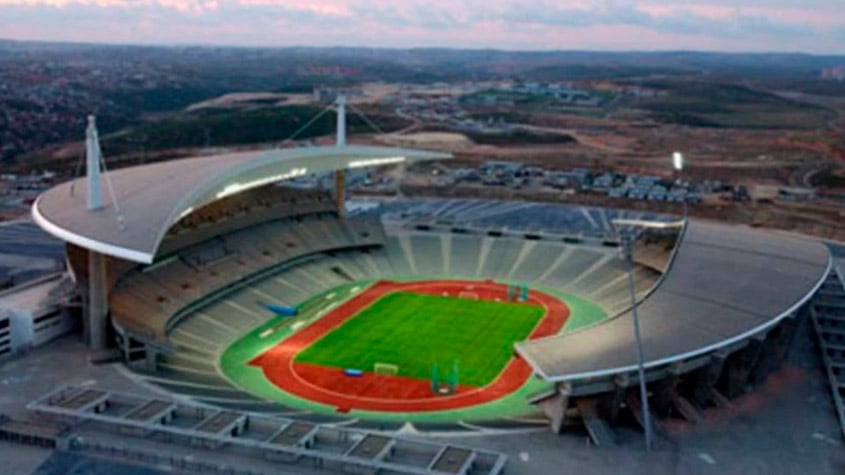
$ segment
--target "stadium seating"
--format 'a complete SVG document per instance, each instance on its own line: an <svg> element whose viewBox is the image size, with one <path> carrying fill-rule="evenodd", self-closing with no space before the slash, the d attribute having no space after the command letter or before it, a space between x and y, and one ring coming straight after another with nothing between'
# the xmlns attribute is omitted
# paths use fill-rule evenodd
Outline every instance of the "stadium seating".
<svg viewBox="0 0 845 475"><path fill-rule="evenodd" d="M423 276L444 276L444 258L440 234L421 234L412 236L409 239L416 270L416 274Z"/></svg>
<svg viewBox="0 0 845 475"><path fill-rule="evenodd" d="M509 279L525 282L534 282L540 279L549 269L552 265L561 255L569 250L569 246L556 245L532 241L526 241L518 259L509 274Z"/></svg>
<svg viewBox="0 0 845 475"><path fill-rule="evenodd" d="M458 200L422 201L404 200L396 202L387 202L368 213L379 213L391 218L411 222L430 222L480 228L501 228L531 232L539 231L566 234L580 234L599 237L614 232L612 221L619 218L634 219L665 220L670 218L646 212L576 206L568 207L552 204L478 200Z"/></svg>
<svg viewBox="0 0 845 475"><path fill-rule="evenodd" d="M326 191L306 190L275 186L270 186L247 191L224 198L187 214L171 227L161 246L160 253L167 253L203 242L216 236L246 228L265 222L298 215L321 213L336 213L337 209L334 201Z"/></svg>
<svg viewBox="0 0 845 475"><path fill-rule="evenodd" d="M331 250L383 244L384 235L377 220L365 217L342 221L329 215L312 215L265 223L245 229L190 247L169 258L165 262L128 273L117 285L110 298L113 319L120 328L144 339L163 340L171 318L192 302L237 283L269 268L283 264L300 257ZM304 271L295 270L295 278L299 284L307 287L316 277Z"/></svg>
<svg viewBox="0 0 845 475"><path fill-rule="evenodd" d="M522 240L484 238L492 242L489 251L486 255L481 267L480 275L485 278L497 278L506 277L509 273L515 262L520 247L527 242Z"/></svg>
<svg viewBox="0 0 845 475"><path fill-rule="evenodd" d="M323 191L297 189L282 187L264 187L246 191L221 199L190 213L185 216L169 230L169 235L178 235L201 227L219 224L223 221L249 216L255 218L265 210L275 209L286 215L293 213L302 214L314 212L310 207L317 203L323 205L319 209L334 210L334 202L329 194Z"/></svg>
<svg viewBox="0 0 845 475"><path fill-rule="evenodd" d="M485 234L418 231L411 226L393 228L387 233L379 215L364 212L344 220L331 213L313 212L264 221L226 232L184 248L151 266L128 273L110 294L113 320L120 329L146 341L165 342L175 350L159 356L159 370L149 379L166 389L215 404L272 413L285 410L251 397L234 387L218 372L217 363L224 349L250 331L276 317L263 304L296 306L316 295L352 282L396 278L455 278L490 279L528 284L552 292L575 294L596 303L612 316L630 308L626 267L613 246L570 244L560 239L536 240L519 236L497 237ZM416 219L460 219L480 225L497 222L533 230L538 223L521 217L526 207L537 207L544 220L598 236L607 231L610 219L606 212L579 208L558 216L544 205L479 201L444 201L394 204L389 208L412 223ZM649 292L665 267L670 252L663 242L637 246L637 264L634 274L638 299ZM216 220L239 219L226 210L214 214Z"/></svg>
<svg viewBox="0 0 845 475"><path fill-rule="evenodd" d="M397 238L391 238L386 241L385 249L386 255L392 269L392 275L401 276L409 276L418 275L410 259L411 254L410 247L407 243L407 239Z"/></svg>
<svg viewBox="0 0 845 475"><path fill-rule="evenodd" d="M610 313L623 310L629 301L625 264L613 250L534 241L461 235L449 236L433 233L418 233L388 237L383 247L363 250L354 249L318 253L311 259L281 269L272 276L257 282L196 314L200 319L217 318L220 324L210 334L219 335L224 327L234 327L231 336L236 337L261 322L250 321L257 313L268 318L272 316L259 308L258 301L282 305L294 305L331 288L356 281L384 278L437 277L490 278L525 283L585 297L604 307ZM634 273L637 292L641 295L649 290L660 274L646 266L637 266ZM244 313L244 318L232 324L221 319ZM318 229L329 225L321 221Z"/></svg>
<svg viewBox="0 0 845 475"><path fill-rule="evenodd" d="M477 268L480 256L480 247L477 238L458 235L450 235L449 238L451 242L449 260L451 274L456 277L473 278L477 276Z"/></svg>
<svg viewBox="0 0 845 475"><path fill-rule="evenodd" d="M272 266L284 263L302 255L317 254L316 259L280 269L273 276L249 285L255 297L283 305L294 305L312 295L349 282L381 278L420 277L455 277L509 280L574 294L588 298L612 313L623 310L628 301L625 265L613 250L536 241L461 235L445 236L434 233L422 233L385 238L380 231L373 230L371 236L384 240L384 247L367 251L347 250L363 245L365 241L353 242L350 227L335 219L322 218L288 223L286 233L297 237L300 246L265 255L258 251L262 246L261 240L244 233L225 237L231 252L221 256L219 247L210 247L200 260L195 250L152 272L136 272L122 281L112 296L112 311L119 324L141 335L163 340L171 318L194 301ZM634 276L638 293L647 293L660 274L648 266L637 266ZM227 300L234 313L245 312L238 303ZM244 329L236 325L237 334L242 334ZM279 235L275 239L284 241L287 236ZM215 270L217 264L226 270Z"/></svg>

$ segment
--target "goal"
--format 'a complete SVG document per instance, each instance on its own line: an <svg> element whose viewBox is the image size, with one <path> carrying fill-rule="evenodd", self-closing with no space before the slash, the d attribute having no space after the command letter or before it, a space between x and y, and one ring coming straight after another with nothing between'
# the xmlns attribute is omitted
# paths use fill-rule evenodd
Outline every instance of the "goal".
<svg viewBox="0 0 845 475"><path fill-rule="evenodd" d="M460 291L458 295L459 298L467 299L478 300L479 298L478 294L475 292L464 291Z"/></svg>
<svg viewBox="0 0 845 475"><path fill-rule="evenodd" d="M374 363L373 373L381 375L394 376L398 374L399 366L394 364L382 363Z"/></svg>

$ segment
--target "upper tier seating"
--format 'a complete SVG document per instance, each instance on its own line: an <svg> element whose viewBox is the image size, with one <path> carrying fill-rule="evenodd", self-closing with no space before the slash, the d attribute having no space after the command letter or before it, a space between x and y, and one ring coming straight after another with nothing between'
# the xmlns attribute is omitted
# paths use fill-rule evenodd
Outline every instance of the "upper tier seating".
<svg viewBox="0 0 845 475"><path fill-rule="evenodd" d="M158 254L164 254L176 251L224 234L265 222L293 216L337 211L335 202L327 192L319 190L307 190L277 186L265 186L253 190L249 190L221 199L187 214L171 227L161 246Z"/></svg>
<svg viewBox="0 0 845 475"><path fill-rule="evenodd" d="M112 316L120 327L142 338L163 340L170 319L180 310L212 293L239 282L264 270L311 254L330 250L383 244L385 238L379 222L373 218L359 218L342 221L331 215L312 215L265 223L240 230L186 249L153 265L130 272L114 288L110 297Z"/></svg>
<svg viewBox="0 0 845 475"><path fill-rule="evenodd" d="M667 220L671 218L641 211L634 211L577 206L564 206L540 203L479 200L429 200L423 201L404 200L396 202L387 202L372 210L362 212L372 214L379 213L408 222L435 223L473 228L503 228L528 232L546 232L562 234L579 234L600 237L611 235L615 232L612 221L619 218L632 219Z"/></svg>

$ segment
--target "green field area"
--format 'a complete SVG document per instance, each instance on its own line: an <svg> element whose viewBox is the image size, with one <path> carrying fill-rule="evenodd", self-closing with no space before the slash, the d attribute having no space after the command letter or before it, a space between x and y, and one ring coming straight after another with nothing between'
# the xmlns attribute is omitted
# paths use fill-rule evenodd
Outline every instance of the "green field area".
<svg viewBox="0 0 845 475"><path fill-rule="evenodd" d="M318 318L322 310L346 301L367 286L371 282L357 282L327 290L298 305L301 311L299 316L294 319L279 317L259 326L226 349L220 360L220 366L223 372L232 383L258 397L300 410L335 415L336 408L303 399L283 391L268 380L260 367L249 365L250 361L282 342L295 332L294 322L311 322ZM459 420L468 421L482 421L513 417L534 417L538 410L526 400L536 393L548 390L552 383L531 377L519 391L492 402L468 408L440 411L412 413L395 413L352 410L355 417L369 420L388 421L408 421L430 423L454 422ZM598 323L608 317L605 311L589 300L548 288L537 288L563 300L570 309L570 316L560 333L569 333ZM409 277L398 280L410 282L416 280ZM444 377L451 368L443 368ZM272 335L265 336L266 330L272 330ZM522 286L526 283L511 282ZM539 419L545 422L545 415Z"/></svg>
<svg viewBox="0 0 845 475"><path fill-rule="evenodd" d="M433 364L437 363L442 378L446 378L456 360L459 366L459 385L484 386L493 381L513 355L513 344L526 338L544 315L544 308L534 305L476 300L401 292L396 292L383 297L301 352L295 360L301 362L343 368L355 368L372 371L375 362L399 365L399 375L426 379L431 378Z"/></svg>

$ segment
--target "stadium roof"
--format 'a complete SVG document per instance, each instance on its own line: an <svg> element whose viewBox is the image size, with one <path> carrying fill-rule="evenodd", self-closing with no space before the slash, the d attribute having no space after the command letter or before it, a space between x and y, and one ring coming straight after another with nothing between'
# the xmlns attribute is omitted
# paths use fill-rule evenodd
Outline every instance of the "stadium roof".
<svg viewBox="0 0 845 475"><path fill-rule="evenodd" d="M451 158L451 154L398 148L354 146L313 147L237 153L182 159L121 169L106 173L116 196L117 207L107 192L102 209L88 211L86 204L87 185L84 177L57 186L39 196L32 208L33 219L44 229L60 239L97 252L136 262L151 263L168 229L188 213L214 201L249 189L314 173L408 162Z"/></svg>
<svg viewBox="0 0 845 475"><path fill-rule="evenodd" d="M638 306L645 366L650 368L690 359L744 340L771 327L790 315L812 296L821 285L831 266L830 252L826 246L814 239L718 224L690 221L684 231L669 269L657 286ZM563 335L518 343L517 350L542 377L554 381L564 381L605 376L633 371L637 369L631 313L627 312L618 317L589 328Z"/></svg>

